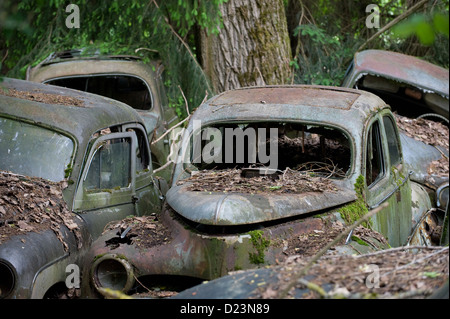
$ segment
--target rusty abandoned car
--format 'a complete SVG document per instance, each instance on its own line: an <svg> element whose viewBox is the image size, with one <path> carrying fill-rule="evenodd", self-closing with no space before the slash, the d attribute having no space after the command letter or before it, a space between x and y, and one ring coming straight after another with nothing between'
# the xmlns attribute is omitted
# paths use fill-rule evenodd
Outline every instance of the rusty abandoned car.
<svg viewBox="0 0 450 319"><path fill-rule="evenodd" d="M78 266L93 240L100 235L108 222L122 219L128 216L156 213L161 209L160 179L153 178L147 134L143 121L136 111L123 103L92 94L64 88L21 80L4 78L0 85L0 242L0 298L50 298L59 296L70 288L76 289L79 281ZM72 274L70 282L65 281Z"/></svg>
<svg viewBox="0 0 450 319"><path fill-rule="evenodd" d="M343 87L356 88L369 91L381 97L398 114L410 117L426 117L437 119L444 117L448 124L449 114L449 70L443 68L413 56L382 50L367 50L356 53L347 71L342 84Z"/></svg>
<svg viewBox="0 0 450 319"><path fill-rule="evenodd" d="M232 271L276 264L293 254L312 254L316 248L314 239L337 235L336 231L358 219L370 209L384 207L366 224L333 250L341 254L361 253L418 242L425 244L439 244L442 236L440 231L446 212L436 206L445 207L449 188L441 188L440 194L411 178L428 174L426 167L430 162L442 158L442 153L434 147L400 134L394 117L388 105L374 94L356 89L313 86L269 86L231 90L215 96L200 106L193 115L184 134L174 168L172 181L161 214L150 220L132 218L110 225L91 247L83 265L82 295L88 298L102 297L106 287L131 294L142 292L160 278L195 278L209 280L223 276ZM405 162L405 153L422 150L421 166ZM411 165L422 171L410 172Z"/></svg>
<svg viewBox="0 0 450 319"><path fill-rule="evenodd" d="M159 137L170 127L178 123L178 118L173 108L169 108L162 78L163 66L157 61L143 62L138 56L120 55L103 55L88 49L76 49L53 53L43 61L33 68L28 69L27 80L75 89L100 95L120 101L136 109L144 121L148 134L149 142ZM162 139L151 145L153 166L155 169L165 164L169 153L168 139ZM170 176L170 170L164 170L162 176L167 180Z"/></svg>

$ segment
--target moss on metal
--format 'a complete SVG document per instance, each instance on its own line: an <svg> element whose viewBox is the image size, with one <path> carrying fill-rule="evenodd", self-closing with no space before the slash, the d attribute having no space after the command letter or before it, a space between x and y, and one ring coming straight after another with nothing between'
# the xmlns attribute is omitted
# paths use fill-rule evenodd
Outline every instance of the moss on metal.
<svg viewBox="0 0 450 319"><path fill-rule="evenodd" d="M365 203L364 193L365 179L361 174L357 179L354 185L354 188L358 199L354 202L345 206L340 209L340 215L348 224L352 224L368 213L368 209ZM361 224L367 228L372 229L372 221L370 220Z"/></svg>
<svg viewBox="0 0 450 319"><path fill-rule="evenodd" d="M268 247L270 244L270 240L263 237L263 232L260 230L256 230L254 231L250 231L249 234L251 238L250 239L251 242L256 250L256 253L252 252L249 252L249 259L252 264L263 264L265 261L265 251Z"/></svg>

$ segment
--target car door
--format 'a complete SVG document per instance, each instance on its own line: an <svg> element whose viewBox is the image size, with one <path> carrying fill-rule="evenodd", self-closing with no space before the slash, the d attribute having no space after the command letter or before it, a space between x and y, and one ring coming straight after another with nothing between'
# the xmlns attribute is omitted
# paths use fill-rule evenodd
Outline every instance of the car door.
<svg viewBox="0 0 450 319"><path fill-rule="evenodd" d="M135 133L137 142L134 153L136 163L134 171L136 175L135 180L135 190L133 199L137 216L148 215L152 213L156 213L160 211L162 206L162 201L164 197L165 193L162 186L166 181L159 177L154 177L151 157L151 153L147 136L143 128L134 124L124 125L122 130Z"/></svg>
<svg viewBox="0 0 450 319"><path fill-rule="evenodd" d="M76 192L73 209L86 223L91 236L95 238L101 234L106 224L114 220L119 220L131 215L140 215L147 214L158 210L159 204L158 193L152 177L151 165L149 158L148 144L143 144L148 140L144 139L140 145L136 130L129 128L124 132L107 134L99 137L94 141L86 160Z"/></svg>
<svg viewBox="0 0 450 319"><path fill-rule="evenodd" d="M389 206L381 211L372 219L374 229L386 236L391 246L399 246L405 243L409 234L411 227L411 197L409 180L409 176L405 171L401 154L401 149L395 125L392 118L388 115L382 116L378 114L370 121L366 131L365 148L365 170L366 192L366 199L369 209L376 208L385 202L389 202Z"/></svg>

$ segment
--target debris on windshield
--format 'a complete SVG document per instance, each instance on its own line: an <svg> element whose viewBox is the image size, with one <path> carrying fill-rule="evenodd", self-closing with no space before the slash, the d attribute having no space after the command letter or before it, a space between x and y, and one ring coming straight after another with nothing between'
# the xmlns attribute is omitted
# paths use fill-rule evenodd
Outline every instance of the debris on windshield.
<svg viewBox="0 0 450 319"><path fill-rule="evenodd" d="M28 232L40 232L51 229L62 243L65 250L68 250L68 245L64 240L60 230L62 224L74 233L80 249L81 242L79 239L81 236L79 228L67 206L62 196L63 182L58 183L49 181L41 178L24 176L11 173L4 171L0 171L0 244L13 236L22 234Z"/></svg>
<svg viewBox="0 0 450 319"><path fill-rule="evenodd" d="M192 172L191 177L185 180L179 181L178 185L189 183L187 187L189 191L222 192L259 193L269 193L296 194L308 192L336 192L339 188L328 178L315 175L314 171L300 171L287 168L283 171L277 170L273 171L262 168L244 168L241 169L205 170ZM330 175L333 169L330 168ZM263 174L267 172L271 174Z"/></svg>

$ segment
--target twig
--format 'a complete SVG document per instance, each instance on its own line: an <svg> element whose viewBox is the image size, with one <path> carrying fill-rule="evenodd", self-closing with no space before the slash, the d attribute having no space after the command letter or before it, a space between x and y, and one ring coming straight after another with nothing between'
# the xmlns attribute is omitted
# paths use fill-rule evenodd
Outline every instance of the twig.
<svg viewBox="0 0 450 319"><path fill-rule="evenodd" d="M145 50L156 53L160 53L158 52L160 51L156 50L143 47L135 49L135 53L139 52L141 50Z"/></svg>
<svg viewBox="0 0 450 319"><path fill-rule="evenodd" d="M323 288L316 284L312 282L306 280L302 278L301 278L297 281L300 283L304 285L309 289L317 292L321 296L325 298L328 296L328 295Z"/></svg>
<svg viewBox="0 0 450 319"><path fill-rule="evenodd" d="M367 46L367 44L383 33L388 30L393 26L410 15L416 11L422 6L428 2L428 0L423 0L419 2L402 14L394 19L389 23L382 28L373 35L356 50L356 52L360 51Z"/></svg>
<svg viewBox="0 0 450 319"><path fill-rule="evenodd" d="M374 215L385 208L390 204L386 202L370 211L365 215L357 221L348 227L331 242L324 247L314 256L310 259L306 265L295 274L293 276L286 288L282 289L280 293L280 298L284 298L295 285L299 280L300 278L304 276L307 272L320 257L326 253L329 249L335 245L347 235L351 231L366 221Z"/></svg>
<svg viewBox="0 0 450 319"><path fill-rule="evenodd" d="M403 250L422 249L435 250L443 248L439 246L417 246L413 245L415 246L405 246L401 247L391 248L387 250L376 251L376 252L364 254L365 255L355 256L355 258L369 257L374 256L381 254L387 254L391 252L394 252ZM446 247L447 249L449 248L447 247Z"/></svg>
<svg viewBox="0 0 450 319"><path fill-rule="evenodd" d="M407 264L400 267L396 268L393 270L382 275L386 276L391 273L405 268L410 266L414 264L422 261L432 257L433 256L439 254L444 251L447 250L448 250L449 247L445 247L435 252L430 254L424 257L417 260L414 260Z"/></svg>
<svg viewBox="0 0 450 319"><path fill-rule="evenodd" d="M186 111L188 116L190 116L190 114L187 100L182 89L181 88L179 84L178 86L179 90L180 90L184 100L185 104Z"/></svg>
<svg viewBox="0 0 450 319"><path fill-rule="evenodd" d="M174 129L177 127L181 126L182 124L190 119L190 116L188 116L188 117L178 123L172 127L162 134L159 138L154 141L152 141L151 145L155 144L165 137L168 134Z"/></svg>

